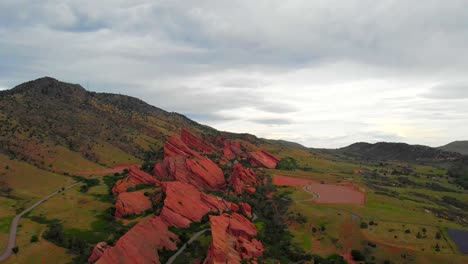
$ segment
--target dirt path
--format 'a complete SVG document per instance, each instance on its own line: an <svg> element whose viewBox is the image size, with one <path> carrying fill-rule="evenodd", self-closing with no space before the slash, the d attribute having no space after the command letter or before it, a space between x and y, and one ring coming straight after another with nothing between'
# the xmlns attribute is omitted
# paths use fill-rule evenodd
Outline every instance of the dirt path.
<svg viewBox="0 0 468 264"><path fill-rule="evenodd" d="M204 233L207 231L212 230L210 229L206 229L202 230L193 235L189 241L187 242L170 258L169 259L166 263L167 264L171 264L174 262L178 255L180 255L187 247L189 245L198 238Z"/></svg>
<svg viewBox="0 0 468 264"><path fill-rule="evenodd" d="M54 192L33 204L33 205L23 211L19 214L14 217L10 226L10 230L8 243L5 250L0 257L0 262L4 261L5 260L10 257L13 253L13 249L16 245L16 236L18 228L19 223L22 217L29 212L46 201L54 196L82 183L83 182L78 182L64 188L64 190L58 190Z"/></svg>

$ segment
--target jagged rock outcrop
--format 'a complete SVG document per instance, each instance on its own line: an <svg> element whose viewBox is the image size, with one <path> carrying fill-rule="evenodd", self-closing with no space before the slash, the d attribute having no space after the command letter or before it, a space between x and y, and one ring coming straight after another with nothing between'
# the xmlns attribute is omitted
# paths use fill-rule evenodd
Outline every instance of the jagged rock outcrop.
<svg viewBox="0 0 468 264"><path fill-rule="evenodd" d="M276 168L276 166L279 161L279 159L272 154L268 152L262 150L258 150L250 153L251 165L254 167L264 167L272 169Z"/></svg>
<svg viewBox="0 0 468 264"><path fill-rule="evenodd" d="M104 251L111 247L105 242L99 242L94 248L92 253L88 260L89 263L93 263L100 259L104 252Z"/></svg>
<svg viewBox="0 0 468 264"><path fill-rule="evenodd" d="M233 171L230 178L230 184L233 188L236 194L241 194L246 191L250 193L255 193L256 189L255 188L260 182L257 173L251 169L245 168L242 164L238 164L233 167Z"/></svg>
<svg viewBox="0 0 468 264"><path fill-rule="evenodd" d="M192 148L194 148L200 151L205 154L210 154L214 153L216 148L213 145L194 135L187 130L186 129L182 129L181 134L181 140L188 146Z"/></svg>
<svg viewBox="0 0 468 264"><path fill-rule="evenodd" d="M184 157L166 157L163 161L155 166L154 173L155 177L161 180L181 181L182 182L188 183L202 190L206 189L209 190L219 190L225 188L225 181L223 172L216 163L207 158L201 156L192 158Z"/></svg>
<svg viewBox="0 0 468 264"><path fill-rule="evenodd" d="M252 218L252 210L251 206L247 203L239 203L240 208L242 212L246 217L251 218Z"/></svg>
<svg viewBox="0 0 468 264"><path fill-rule="evenodd" d="M115 218L121 218L125 216L132 215L137 215L142 213L152 208L152 204L150 198L144 195L144 191L139 191L135 192L126 192L120 193L116 200L115 207Z"/></svg>
<svg viewBox="0 0 468 264"><path fill-rule="evenodd" d="M160 264L158 250L176 250L177 246L178 236L168 230L168 224L159 217L155 217L139 223L119 239L114 247L107 248L96 263L101 264L126 264L131 263L140 264L153 263Z"/></svg>
<svg viewBox="0 0 468 264"><path fill-rule="evenodd" d="M225 159L230 160L234 159L242 154L242 148L239 142L234 142L227 141L223 142L223 155Z"/></svg>
<svg viewBox="0 0 468 264"><path fill-rule="evenodd" d="M160 184L158 180L153 176L139 169L135 168L131 168L129 171L129 176L124 179L117 181L117 182L111 191L115 194L126 192L128 188L132 188L142 184L149 185L158 185Z"/></svg>
<svg viewBox="0 0 468 264"><path fill-rule="evenodd" d="M191 156L195 156L199 157L200 155L199 153L191 149L182 141L180 137L176 136L172 136L166 143L164 146L164 153L165 157Z"/></svg>
<svg viewBox="0 0 468 264"><path fill-rule="evenodd" d="M212 240L207 257L204 262L204 264L240 263L244 259L254 259L262 256L263 254L264 248L262 243L254 238L258 232L253 224L242 215L235 213L231 215L225 214L218 216L210 216L210 221L212 237Z"/></svg>
<svg viewBox="0 0 468 264"><path fill-rule="evenodd" d="M202 220L203 216L210 212L222 212L231 210L231 203L228 202L221 198L201 192L191 185L183 182L176 181L172 182L163 182L163 190L166 194L166 198L164 201L164 206L160 214L161 218L172 226L181 227L188 227L193 222L199 222Z"/></svg>

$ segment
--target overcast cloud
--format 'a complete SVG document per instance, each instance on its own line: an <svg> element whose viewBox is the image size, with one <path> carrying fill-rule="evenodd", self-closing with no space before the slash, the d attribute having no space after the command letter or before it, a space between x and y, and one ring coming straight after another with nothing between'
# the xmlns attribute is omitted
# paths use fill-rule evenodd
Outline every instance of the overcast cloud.
<svg viewBox="0 0 468 264"><path fill-rule="evenodd" d="M436 146L468 137L468 0L389 1L292 0L288 1L259 0L233 1L184 1L110 0L64 1L2 0L0 4L0 89L44 76L81 84L91 90L120 93L135 96L164 109L178 112L221 130L252 133L262 137L295 141L311 147L339 147L358 141L395 141Z"/></svg>

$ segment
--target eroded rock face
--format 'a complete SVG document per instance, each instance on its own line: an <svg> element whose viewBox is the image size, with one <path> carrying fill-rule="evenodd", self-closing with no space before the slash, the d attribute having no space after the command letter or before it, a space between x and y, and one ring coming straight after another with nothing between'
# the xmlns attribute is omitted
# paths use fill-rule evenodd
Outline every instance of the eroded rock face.
<svg viewBox="0 0 468 264"><path fill-rule="evenodd" d="M196 149L200 151L205 154L210 154L215 152L215 148L213 145L194 135L187 130L186 129L182 129L181 134L181 140L188 146Z"/></svg>
<svg viewBox="0 0 468 264"><path fill-rule="evenodd" d="M132 188L137 186L138 185L142 184L149 185L155 185L155 186L159 185L159 181L153 176L139 169L135 168L131 168L129 172L129 174L127 178L117 181L117 182L111 191L115 194L126 192L128 188Z"/></svg>
<svg viewBox="0 0 468 264"><path fill-rule="evenodd" d="M250 194L253 189L253 193L255 193L255 188L259 183L259 181L257 173L251 169L244 168L242 164L238 164L233 167L233 171L230 178L230 183L234 189L234 190L237 194L241 194L248 190Z"/></svg>
<svg viewBox="0 0 468 264"><path fill-rule="evenodd" d="M152 204L150 198L144 195L144 191L139 191L135 192L124 192L119 194L116 201L115 207L116 209L115 214L115 218L119 219L125 216L132 215L137 215L142 213L152 208Z"/></svg>
<svg viewBox="0 0 468 264"><path fill-rule="evenodd" d="M155 217L139 223L119 239L114 247L106 249L102 255L96 263L101 264L124 264L133 263L138 264L155 263L160 264L158 250L176 250L177 248L176 244L179 240L176 234L169 231L168 226L160 217Z"/></svg>
<svg viewBox="0 0 468 264"><path fill-rule="evenodd" d="M191 149L182 141L180 137L176 136L172 136L166 143L164 146L164 153L165 157L192 156L199 156L201 155L197 152Z"/></svg>
<svg viewBox="0 0 468 264"><path fill-rule="evenodd" d="M250 154L251 161L251 165L255 167L264 167L272 169L276 168L276 166L279 161L279 159L270 153L265 151L259 150L258 151L252 152Z"/></svg>
<svg viewBox="0 0 468 264"><path fill-rule="evenodd" d="M244 215L249 218L252 218L252 210L251 206L247 203L239 203L241 210Z"/></svg>
<svg viewBox="0 0 468 264"><path fill-rule="evenodd" d="M104 251L105 251L111 247L105 242L99 242L94 248L92 253L88 260L89 263L93 263L97 261L104 253Z"/></svg>
<svg viewBox="0 0 468 264"><path fill-rule="evenodd" d="M231 215L225 214L218 216L210 216L210 221L212 236L212 240L207 257L203 263L208 264L241 263L242 259L254 259L262 256L264 249L263 244L259 241L253 238L258 232L253 224L242 215L235 213Z"/></svg>
<svg viewBox="0 0 468 264"><path fill-rule="evenodd" d="M164 206L161 212L161 218L169 224L178 227L188 227L193 222L199 222L202 220L203 216L210 212L218 212L229 211L231 207L231 203L228 202L221 198L201 192L193 186L189 184L177 181L172 182L163 182L163 189L166 195L166 199L164 201Z"/></svg>
<svg viewBox="0 0 468 264"><path fill-rule="evenodd" d="M216 163L205 157L193 157L191 158L178 156L180 157L166 157L162 163L158 163L155 167L154 172L155 177L162 180L179 181L188 183L202 190L206 189L209 190L219 190L225 188L225 181L223 172Z"/></svg>

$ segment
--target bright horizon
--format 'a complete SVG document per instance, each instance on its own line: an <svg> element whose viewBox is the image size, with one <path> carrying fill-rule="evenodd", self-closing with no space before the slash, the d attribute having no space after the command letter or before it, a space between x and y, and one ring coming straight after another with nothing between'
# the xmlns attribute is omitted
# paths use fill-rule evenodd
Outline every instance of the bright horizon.
<svg viewBox="0 0 468 264"><path fill-rule="evenodd" d="M0 2L0 89L8 89L26 81L46 76L81 85L91 91L119 93L136 97L165 110L180 113L200 123L225 131L250 133L260 137L286 140L317 148L338 148L357 142L402 142L436 147L458 140L465 140L468 133L468 31L468 1L426 1L422 4L403 1L270 1L142 1L42 1L38 3L7 1Z"/></svg>

